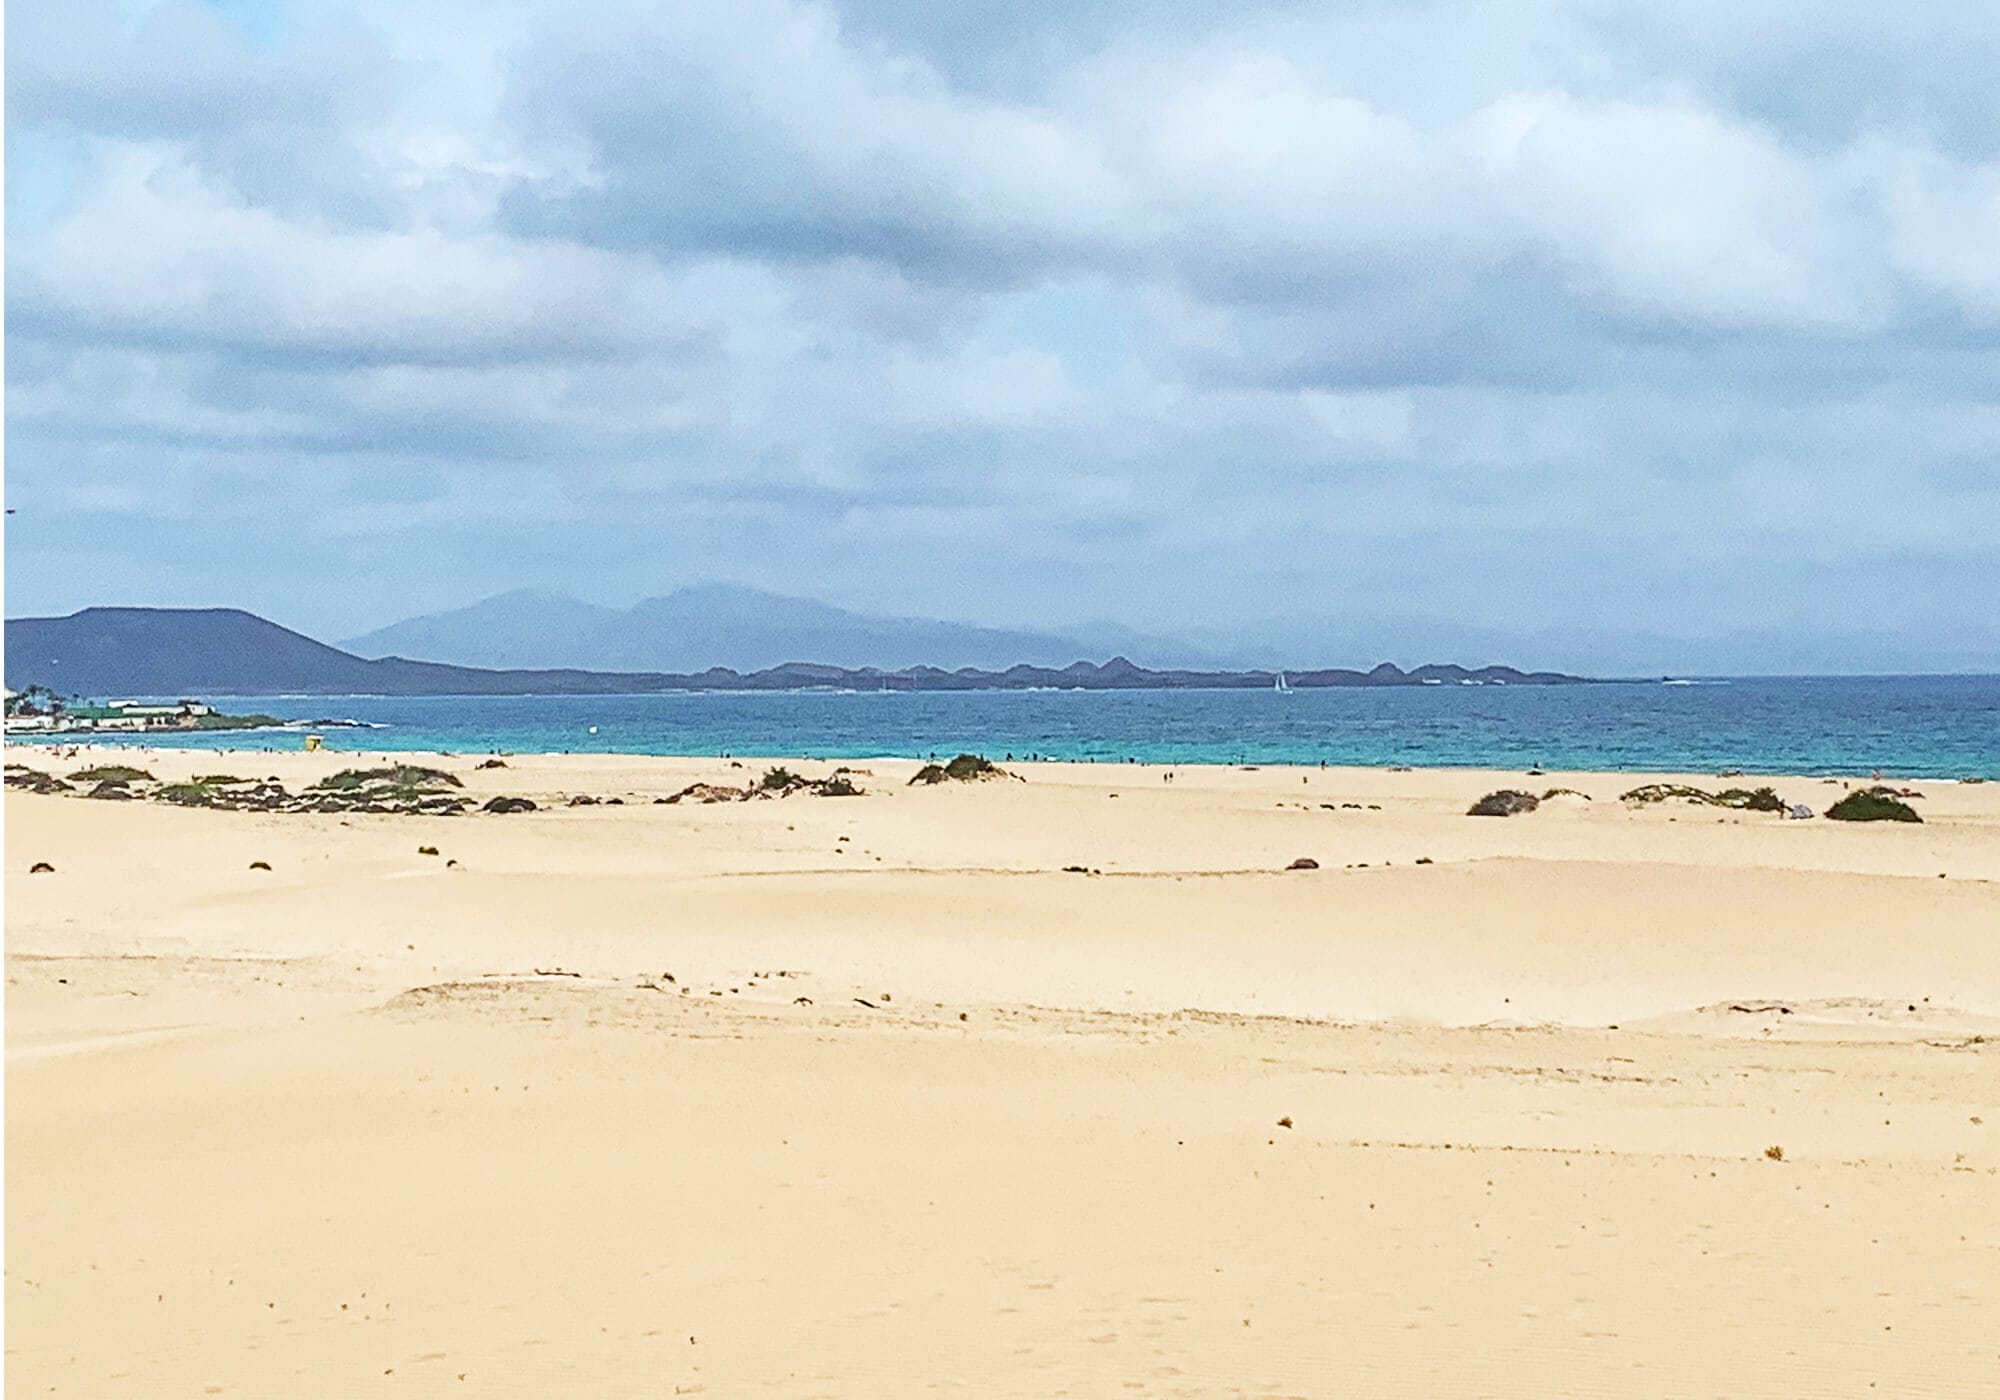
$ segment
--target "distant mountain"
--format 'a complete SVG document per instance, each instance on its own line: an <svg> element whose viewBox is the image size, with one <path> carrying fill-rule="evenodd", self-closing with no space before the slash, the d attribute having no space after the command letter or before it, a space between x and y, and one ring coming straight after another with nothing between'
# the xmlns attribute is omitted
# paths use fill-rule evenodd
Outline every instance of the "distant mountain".
<svg viewBox="0 0 2000 1400"><path fill-rule="evenodd" d="M414 617L339 644L343 650L364 657L394 656L486 668L574 666L599 667L605 638L625 615L618 610L589 604L562 594L524 589L503 593L463 608Z"/></svg>
<svg viewBox="0 0 2000 1400"><path fill-rule="evenodd" d="M684 588L622 610L590 605L562 595L524 590L498 595L468 607L416 617L343 642L343 649L366 657L399 656L485 668L577 667L613 671L686 672L717 665L748 671L806 659L826 665L893 669L912 666L1004 668L1019 663L1059 667L1086 655L1123 651L1156 662L1185 662L1189 649L1139 634L1124 634L1112 648L1066 635L859 613L816 601L728 585L712 584Z"/></svg>
<svg viewBox="0 0 2000 1400"><path fill-rule="evenodd" d="M566 668L485 669L392 657L366 660L237 609L90 608L65 617L9 620L5 625L6 683L15 690L36 682L66 693L109 699L116 696L306 694L618 694L678 690L891 689L895 690L1269 688L1276 682L1271 671L1148 670L1120 656L1100 665L1080 661L1061 667L1015 664L1000 670L919 665L890 670L795 661L749 672L713 666L697 672L611 672ZM1386 663L1370 671L1306 670L1288 676L1295 687L1408 685L1468 681L1514 684L1578 684L1580 677L1499 667L1426 666L1407 672Z"/></svg>

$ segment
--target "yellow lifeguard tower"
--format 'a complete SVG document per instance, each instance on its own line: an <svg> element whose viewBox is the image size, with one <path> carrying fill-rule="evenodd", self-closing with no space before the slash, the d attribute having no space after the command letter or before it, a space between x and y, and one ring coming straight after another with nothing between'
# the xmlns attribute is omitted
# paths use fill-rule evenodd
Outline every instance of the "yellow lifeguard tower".
<svg viewBox="0 0 2000 1400"><path fill-rule="evenodd" d="M323 742L322 735L310 734L305 737L305 752L316 752L322 749Z"/></svg>

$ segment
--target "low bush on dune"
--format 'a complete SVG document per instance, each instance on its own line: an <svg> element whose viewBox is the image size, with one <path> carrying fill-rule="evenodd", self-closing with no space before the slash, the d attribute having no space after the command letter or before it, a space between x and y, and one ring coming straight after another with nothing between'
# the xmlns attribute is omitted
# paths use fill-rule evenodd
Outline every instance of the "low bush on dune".
<svg viewBox="0 0 2000 1400"><path fill-rule="evenodd" d="M109 782L127 784L134 782L154 782L153 775L147 770L126 765L107 764L88 767L70 775L74 781L93 783Z"/></svg>
<svg viewBox="0 0 2000 1400"><path fill-rule="evenodd" d="M1649 805L1674 800L1699 805L1766 812L1783 812L1788 804L1769 786L1753 789L1731 788L1715 793L1684 784L1654 783L1640 786L1623 794L1621 800L1637 805Z"/></svg>
<svg viewBox="0 0 2000 1400"><path fill-rule="evenodd" d="M1500 790L1486 795L1473 804L1468 810L1468 815L1503 817L1535 811L1541 801L1531 793L1515 790Z"/></svg>
<svg viewBox="0 0 2000 1400"><path fill-rule="evenodd" d="M801 776L782 766L774 766L766 771L760 780L759 786L767 790L785 789L803 784L806 780Z"/></svg>
<svg viewBox="0 0 2000 1400"><path fill-rule="evenodd" d="M1681 784L1653 783L1639 786L1621 795L1622 801L1639 805L1648 805L1673 800L1686 801L1706 805L1712 801L1711 795L1704 790Z"/></svg>
<svg viewBox="0 0 2000 1400"><path fill-rule="evenodd" d="M231 786L245 784L253 780L225 774L208 774L206 775L197 775L191 780L195 783L212 786Z"/></svg>
<svg viewBox="0 0 2000 1400"><path fill-rule="evenodd" d="M195 782L164 784L154 795L156 800L176 805L193 806L217 806L218 793L215 787L207 783Z"/></svg>
<svg viewBox="0 0 2000 1400"><path fill-rule="evenodd" d="M948 781L972 781L1009 776L1005 772L983 756L969 753L960 753L944 765L926 764L911 780L911 785L933 785Z"/></svg>
<svg viewBox="0 0 2000 1400"><path fill-rule="evenodd" d="M74 790L71 784L46 772L21 765L7 765L3 781L7 787L19 788L44 795L70 792Z"/></svg>
<svg viewBox="0 0 2000 1400"><path fill-rule="evenodd" d="M445 771L416 765L398 764L379 768L342 770L312 786L318 791L349 792L377 786L416 790L463 786L460 779Z"/></svg>
<svg viewBox="0 0 2000 1400"><path fill-rule="evenodd" d="M1830 820L1863 822L1888 821L1919 823L1923 820L1912 807L1885 789L1871 788L1850 793L1828 808L1824 814Z"/></svg>

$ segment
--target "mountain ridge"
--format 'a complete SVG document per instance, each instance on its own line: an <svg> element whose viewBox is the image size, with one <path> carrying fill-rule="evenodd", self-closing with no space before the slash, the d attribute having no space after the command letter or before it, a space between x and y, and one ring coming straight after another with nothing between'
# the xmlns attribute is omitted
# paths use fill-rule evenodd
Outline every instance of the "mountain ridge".
<svg viewBox="0 0 2000 1400"><path fill-rule="evenodd" d="M305 694L485 695L658 693L665 691L789 690L809 688L923 690L1261 688L1274 686L1277 673L1268 670L1218 671L1143 668L1122 656L1055 667L1019 663L997 670L967 666L847 667L795 660L746 672L718 665L687 672L611 672L574 668L478 668L398 657L361 658L238 608L168 609L98 607L59 617L10 619L5 624L7 685L16 690L33 683L84 696ZM1589 683L1585 677L1499 666L1425 665L1408 672L1386 661L1369 671L1325 667L1284 673L1295 688L1439 684L1461 682L1540 685Z"/></svg>
<svg viewBox="0 0 2000 1400"><path fill-rule="evenodd" d="M1064 632L1001 627L857 611L821 601L720 582L682 587L622 609L586 603L567 595L528 589L510 590L461 607L411 617L339 643L340 648L364 657L399 657L490 669L581 669L624 672L690 672L717 665L753 672L810 655L814 661L853 668L895 669L920 664L998 669L1022 662L1056 667L1099 649L1090 640ZM1120 631L1114 649L1141 652L1154 664L1201 665L1217 661L1196 648L1147 634Z"/></svg>

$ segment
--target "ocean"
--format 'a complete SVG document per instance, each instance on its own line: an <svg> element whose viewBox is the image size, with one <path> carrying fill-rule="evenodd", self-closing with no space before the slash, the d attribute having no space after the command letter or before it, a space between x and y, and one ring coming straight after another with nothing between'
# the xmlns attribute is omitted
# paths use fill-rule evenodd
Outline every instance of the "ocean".
<svg viewBox="0 0 2000 1400"><path fill-rule="evenodd" d="M368 727L318 729L328 747L338 750L572 752L857 758L978 752L988 756L1104 762L1385 765L1708 772L1730 767L1754 771L2000 778L2000 676L1748 678L1687 683L1623 683L1552 687L1456 686L1298 690L1286 695L1257 690L966 692L817 692L495 697L208 697L226 712L263 712L298 721L345 719ZM204 749L292 749L303 744L303 729L98 739Z"/></svg>

